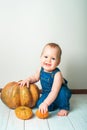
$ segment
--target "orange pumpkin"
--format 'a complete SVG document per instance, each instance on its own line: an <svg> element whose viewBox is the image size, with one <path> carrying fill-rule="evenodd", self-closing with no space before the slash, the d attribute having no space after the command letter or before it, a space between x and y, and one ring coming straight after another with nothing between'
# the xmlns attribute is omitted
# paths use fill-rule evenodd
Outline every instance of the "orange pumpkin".
<svg viewBox="0 0 87 130"><path fill-rule="evenodd" d="M24 106L33 107L35 106L40 94L39 91L39 90L36 84L30 84L29 88L28 89L26 85L21 87L19 86L18 82L9 82L9 83L5 85L6 86L2 89L1 94L1 98L2 100L8 107L14 109L12 108L17 108L19 106Z"/></svg>
<svg viewBox="0 0 87 130"><path fill-rule="evenodd" d="M32 109L28 108L30 107L23 106L19 106L21 107L17 107L15 110L15 113L17 117L23 120L25 120L30 119L33 115Z"/></svg>
<svg viewBox="0 0 87 130"><path fill-rule="evenodd" d="M49 112L47 110L47 112L42 114L38 109L36 112L36 116L41 119L44 119L49 117Z"/></svg>

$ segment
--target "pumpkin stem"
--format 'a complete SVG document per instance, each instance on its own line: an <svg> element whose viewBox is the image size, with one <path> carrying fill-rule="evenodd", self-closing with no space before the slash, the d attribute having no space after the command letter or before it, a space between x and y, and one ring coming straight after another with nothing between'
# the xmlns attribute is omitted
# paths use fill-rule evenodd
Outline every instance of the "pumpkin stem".
<svg viewBox="0 0 87 130"><path fill-rule="evenodd" d="M42 94L42 89L39 89L39 93Z"/></svg>
<svg viewBox="0 0 87 130"><path fill-rule="evenodd" d="M0 93L2 90L2 88L0 88Z"/></svg>
<svg viewBox="0 0 87 130"><path fill-rule="evenodd" d="M1 94L2 88L0 88L0 97L1 99Z"/></svg>

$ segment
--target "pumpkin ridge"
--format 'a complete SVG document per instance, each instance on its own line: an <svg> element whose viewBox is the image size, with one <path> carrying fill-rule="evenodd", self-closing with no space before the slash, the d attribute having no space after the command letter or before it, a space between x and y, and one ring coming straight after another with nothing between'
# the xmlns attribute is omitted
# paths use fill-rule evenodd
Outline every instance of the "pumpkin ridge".
<svg viewBox="0 0 87 130"><path fill-rule="evenodd" d="M20 87L20 101L22 106L29 106L30 107L31 106L31 102L32 98L31 94L28 89L27 86L22 86L24 87Z"/></svg>

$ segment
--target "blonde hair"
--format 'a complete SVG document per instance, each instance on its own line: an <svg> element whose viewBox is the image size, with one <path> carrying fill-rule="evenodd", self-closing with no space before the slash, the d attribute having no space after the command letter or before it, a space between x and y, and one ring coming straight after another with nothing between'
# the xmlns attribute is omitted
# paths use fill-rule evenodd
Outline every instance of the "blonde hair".
<svg viewBox="0 0 87 130"><path fill-rule="evenodd" d="M58 44L54 43L47 43L44 47L41 54L42 55L46 47L49 46L52 48L56 48L58 51L58 57L61 58L62 52L62 50Z"/></svg>

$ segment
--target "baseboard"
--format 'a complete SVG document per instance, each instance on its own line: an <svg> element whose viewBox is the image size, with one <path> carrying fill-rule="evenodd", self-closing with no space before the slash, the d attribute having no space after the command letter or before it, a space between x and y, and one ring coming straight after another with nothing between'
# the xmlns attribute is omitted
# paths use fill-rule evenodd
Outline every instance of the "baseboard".
<svg viewBox="0 0 87 130"><path fill-rule="evenodd" d="M71 89L72 94L87 94L87 89Z"/></svg>
<svg viewBox="0 0 87 130"><path fill-rule="evenodd" d="M87 89L71 89L72 94L87 94ZM0 88L0 93L2 89ZM41 90L40 90L41 91ZM41 93L41 92L40 92Z"/></svg>

